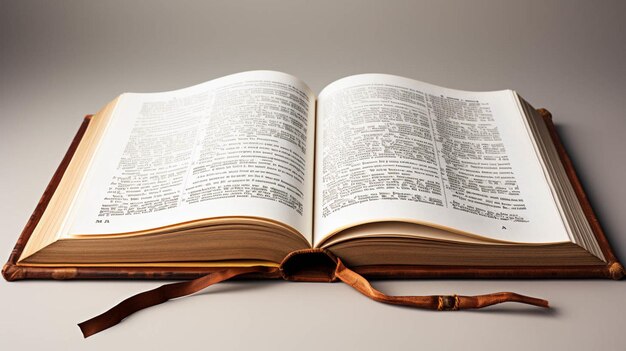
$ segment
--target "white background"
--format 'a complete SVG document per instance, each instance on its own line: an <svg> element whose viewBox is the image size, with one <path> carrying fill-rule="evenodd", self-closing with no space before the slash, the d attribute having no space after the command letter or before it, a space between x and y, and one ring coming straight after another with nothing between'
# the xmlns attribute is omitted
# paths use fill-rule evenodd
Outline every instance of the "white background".
<svg viewBox="0 0 626 351"><path fill-rule="evenodd" d="M621 259L626 260L626 218L623 214L626 136L626 4L619 1L496 1L482 2L250 1L193 2L189 1L0 1L0 260L6 261L14 244L85 114L94 112L123 91L151 92L181 88L235 72L257 69L280 70L300 77L317 92L336 78L359 73L374 72L396 74L443 86L467 90L515 89L535 106L549 108L609 239ZM46 350L187 349L215 350L438 349L528 350L533 349L623 349L623 327L626 323L626 283L603 280L418 280L376 282L376 287L390 294L475 294L509 290L549 299L554 307L550 312L510 304L474 312L438 313L378 304L341 284L266 282L240 282L219 284L194 297L181 299L137 313L116 327L84 340L75 325L134 293L155 287L161 282L64 282L46 281L0 282L0 349Z"/></svg>

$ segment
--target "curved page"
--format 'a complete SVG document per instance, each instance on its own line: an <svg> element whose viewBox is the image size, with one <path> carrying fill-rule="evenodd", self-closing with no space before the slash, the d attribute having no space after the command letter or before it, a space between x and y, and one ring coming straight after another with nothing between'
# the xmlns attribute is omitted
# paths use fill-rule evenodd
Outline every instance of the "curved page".
<svg viewBox="0 0 626 351"><path fill-rule="evenodd" d="M315 98L311 90L299 79L283 73L267 71L255 71L232 75L180 90L160 93L122 95L75 200L74 210L65 221L65 232L71 235L124 233L138 231L207 218L236 216L265 218L283 223L298 231L311 242Z"/></svg>
<svg viewBox="0 0 626 351"><path fill-rule="evenodd" d="M512 91L470 92L448 89L396 76L377 74L365 74L345 78L331 84L322 91L318 99L316 158L315 242L319 243L332 234L358 224L381 221L402 221L424 224L452 231L509 242L538 243L570 241L519 108Z"/></svg>

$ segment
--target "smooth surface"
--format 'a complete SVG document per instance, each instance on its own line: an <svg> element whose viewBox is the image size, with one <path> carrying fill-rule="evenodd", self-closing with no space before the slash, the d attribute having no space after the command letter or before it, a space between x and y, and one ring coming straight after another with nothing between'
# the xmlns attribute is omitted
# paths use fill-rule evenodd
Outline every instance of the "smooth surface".
<svg viewBox="0 0 626 351"><path fill-rule="evenodd" d="M626 151L626 3L618 1L402 2L270 1L170 2L142 1L0 1L0 219L0 261L5 260L85 114L94 112L123 91L149 92L176 89L235 72L256 69L275 69L302 77L316 92L335 79L356 73L377 72L396 74L458 89L475 90L515 89L535 106L549 109L608 237L621 261L626 261L626 219L624 215ZM481 349L485 350L622 349L626 310L626 283L600 280L492 281L377 281L374 286L388 294L478 294L507 290L548 299L554 308L550 311L506 304L481 311L440 313L383 305L369 300L343 284L267 282L240 282L219 284L195 296L177 300L133 315L116 327L83 341L77 324L135 293L158 286L160 282L0 282L0 343L3 349L88 350L135 349L269 350L376 349Z"/></svg>

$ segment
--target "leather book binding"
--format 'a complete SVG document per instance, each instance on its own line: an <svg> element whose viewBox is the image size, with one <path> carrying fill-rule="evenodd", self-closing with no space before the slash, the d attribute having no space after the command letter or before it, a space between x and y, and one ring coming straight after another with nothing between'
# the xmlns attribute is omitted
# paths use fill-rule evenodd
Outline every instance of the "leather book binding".
<svg viewBox="0 0 626 351"><path fill-rule="evenodd" d="M359 266L350 271L367 278L380 279L443 278L596 278L621 279L625 272L623 266L618 262L594 213L578 178L553 124L551 113L544 109L539 109L548 129L581 205L607 261L607 265L579 266L426 266L396 265ZM17 261L57 187L84 134L91 119L89 114L84 119L68 150L18 239L10 256L2 271L4 278L9 281L28 279L148 279L165 280L178 279L185 280L199 278L211 273L223 272L225 267L105 267L101 266L59 267L29 267L17 265ZM338 265L332 253L318 249L310 249L295 252L287 256L278 269L259 269L246 273L243 278L268 279L283 279L295 281L329 281L341 279L341 275L337 275Z"/></svg>

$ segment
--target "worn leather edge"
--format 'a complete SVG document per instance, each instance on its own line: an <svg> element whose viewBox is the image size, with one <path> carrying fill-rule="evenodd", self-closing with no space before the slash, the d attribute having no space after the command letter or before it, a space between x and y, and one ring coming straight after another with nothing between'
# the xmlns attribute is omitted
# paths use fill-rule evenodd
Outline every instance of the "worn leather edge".
<svg viewBox="0 0 626 351"><path fill-rule="evenodd" d="M33 270L30 268L18 266L16 264L28 240L39 221L71 160L91 120L92 115L86 115L83 120L66 153L57 169L53 175L37 205L26 224L13 249L6 264L2 267L2 275L7 281L11 281L25 279L29 277L30 272L37 273L34 275L43 278L53 278L59 272L66 272L66 268L58 269L44 269L45 273L38 270ZM60 273L62 277L67 273Z"/></svg>
<svg viewBox="0 0 626 351"><path fill-rule="evenodd" d="M411 266L393 265L384 267L376 266L360 266L351 268L356 272L371 279L413 279L417 278L430 279L448 278L471 279L477 278L488 279L544 279L569 278L573 279L584 278L593 278L620 279L620 277L613 275L605 265L573 266L512 266L508 267L496 266Z"/></svg>
<svg viewBox="0 0 626 351"><path fill-rule="evenodd" d="M376 279L450 278L526 278L530 279L541 278L597 278L620 279L625 275L624 268L617 260L589 203L571 162L560 140L552 122L551 113L544 109L538 109L547 125L555 145L581 204L603 251L609 261L606 266L512 266L508 267L494 266L420 266L394 265L353 267L354 271L369 278ZM2 269L3 277L8 281L31 279L152 279L164 280L196 278L225 268L221 267L94 267L25 267L16 265L17 260L50 200L78 145L92 116L88 114L83 121L67 152L53 176L38 204L17 241L8 261ZM281 279L281 273L269 274L246 275L244 279ZM324 281L324 278L317 278L291 276L288 280L299 281Z"/></svg>
<svg viewBox="0 0 626 351"><path fill-rule="evenodd" d="M544 120L550 133L553 142L556 148L569 179L575 191L581 206L603 253L607 260L606 271L607 277L616 280L622 279L626 272L616 257L602 228L595 214L586 194L570 158L557 132L552 119L552 114L545 108L536 109Z"/></svg>

